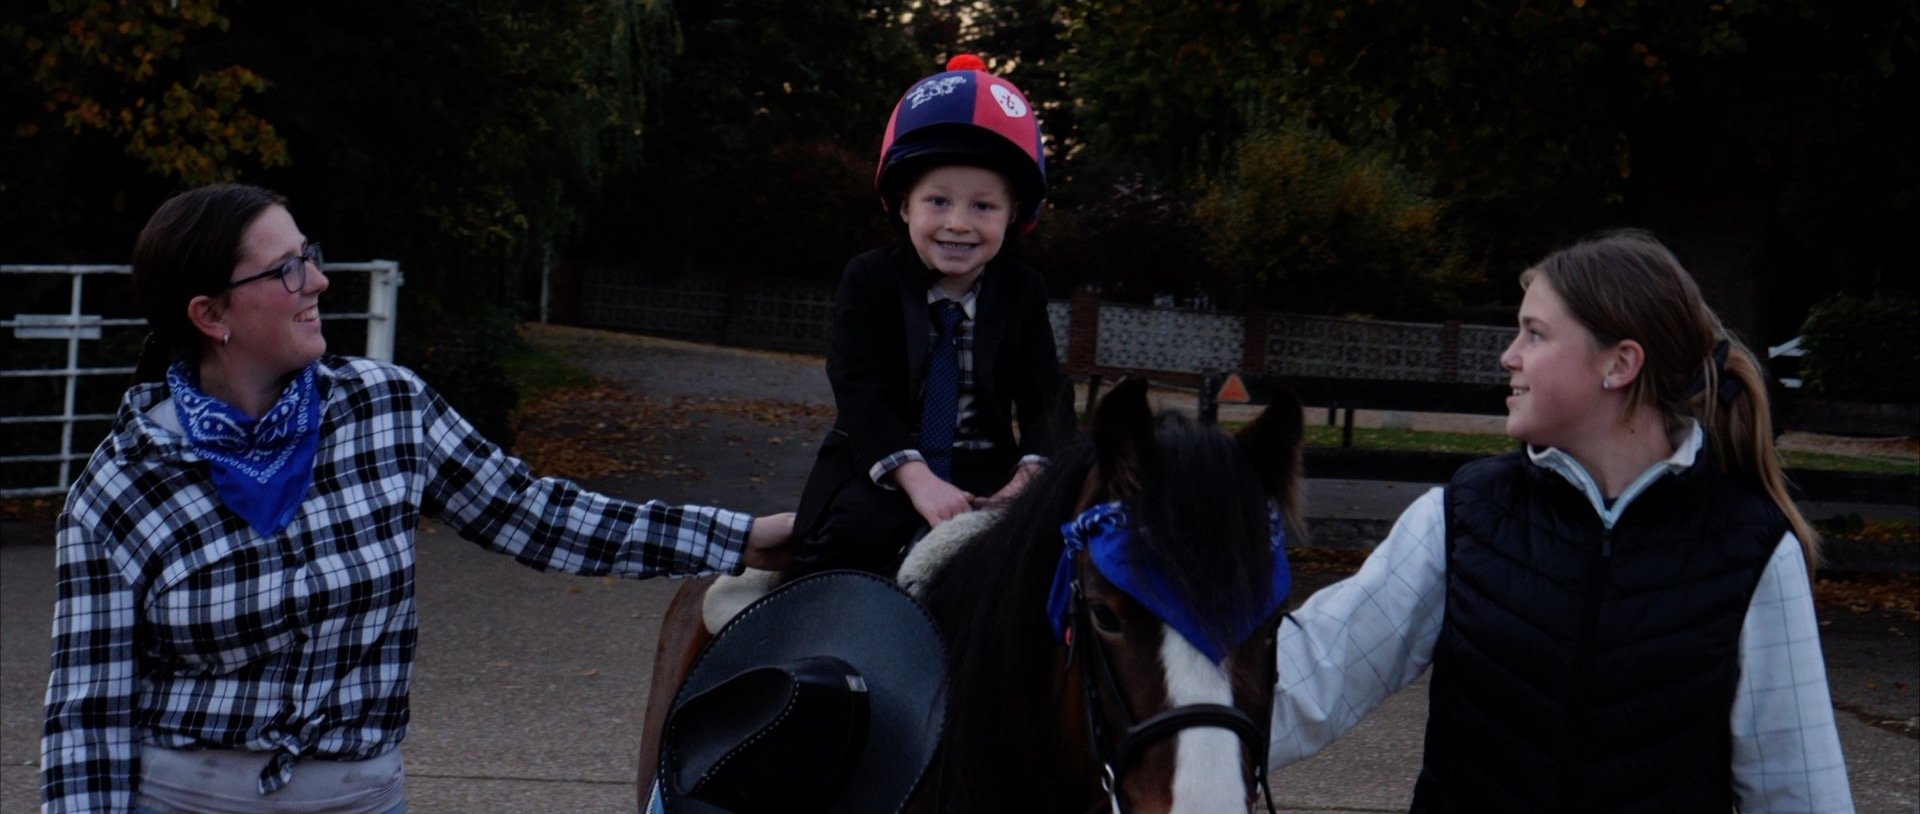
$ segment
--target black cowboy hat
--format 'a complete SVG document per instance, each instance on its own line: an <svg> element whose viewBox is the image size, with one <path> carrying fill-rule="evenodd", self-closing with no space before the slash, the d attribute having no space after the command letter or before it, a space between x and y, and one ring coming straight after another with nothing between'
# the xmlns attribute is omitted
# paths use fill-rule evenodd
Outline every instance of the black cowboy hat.
<svg viewBox="0 0 1920 814"><path fill-rule="evenodd" d="M662 739L658 786L665 809L676 814L754 814L777 811L864 814L901 811L922 778L940 741L946 715L946 654L937 628L923 607L889 581L864 573L836 570L794 581L750 605L729 622L699 656L670 707Z"/></svg>

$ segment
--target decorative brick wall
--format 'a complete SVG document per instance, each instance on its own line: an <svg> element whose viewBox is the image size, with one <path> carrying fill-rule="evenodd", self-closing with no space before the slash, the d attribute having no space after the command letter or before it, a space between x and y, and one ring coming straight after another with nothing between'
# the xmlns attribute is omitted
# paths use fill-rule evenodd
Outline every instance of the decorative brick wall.
<svg viewBox="0 0 1920 814"><path fill-rule="evenodd" d="M1062 369L1076 378L1097 372L1110 376L1128 372L1148 373L1158 382L1194 385L1206 371L1258 371L1272 374L1497 384L1507 379L1497 360L1512 337L1512 329L1490 326L1410 323L1259 313L1248 315L1101 303L1097 294L1083 289L1067 300L1051 301L1047 309ZM688 275L668 280L647 280L632 268L597 266L582 270L577 313L582 324L745 346L824 354L830 335L834 284L766 278Z"/></svg>
<svg viewBox="0 0 1920 814"><path fill-rule="evenodd" d="M1243 356L1244 319L1239 316L1183 309L1112 305L1102 305L1099 312L1099 342L1096 355L1096 365L1105 369L1178 373L1239 369Z"/></svg>
<svg viewBox="0 0 1920 814"><path fill-rule="evenodd" d="M1074 308L1071 301L1052 300L1048 302L1047 310L1058 361L1064 366L1070 366L1072 361L1069 345L1072 341L1072 334L1069 328L1073 323L1072 316Z"/></svg>

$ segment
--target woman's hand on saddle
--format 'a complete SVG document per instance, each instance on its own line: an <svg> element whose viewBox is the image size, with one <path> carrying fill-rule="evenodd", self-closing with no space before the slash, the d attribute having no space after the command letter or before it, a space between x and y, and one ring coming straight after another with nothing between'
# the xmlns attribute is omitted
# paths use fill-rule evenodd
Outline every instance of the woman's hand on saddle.
<svg viewBox="0 0 1920 814"><path fill-rule="evenodd" d="M893 472L895 481L908 496L917 513L933 528L947 520L971 510L974 496L937 477L924 463L914 461L902 465Z"/></svg>
<svg viewBox="0 0 1920 814"><path fill-rule="evenodd" d="M752 522L741 561L745 567L763 570L783 570L796 553L798 546L794 539L795 513L788 512L772 515L757 517Z"/></svg>

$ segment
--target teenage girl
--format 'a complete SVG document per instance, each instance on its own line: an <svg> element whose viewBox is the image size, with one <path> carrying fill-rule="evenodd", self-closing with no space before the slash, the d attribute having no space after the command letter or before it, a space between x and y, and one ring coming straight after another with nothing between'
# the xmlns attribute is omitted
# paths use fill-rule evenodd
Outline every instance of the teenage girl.
<svg viewBox="0 0 1920 814"><path fill-rule="evenodd" d="M1774 450L1764 375L1748 349L1726 331L1671 252L1645 233L1621 233L1562 249L1522 274L1518 334L1500 359L1511 381L1506 429L1525 449L1475 462L1413 503L1356 575L1316 593L1283 625L1271 763L1275 768L1313 754L1432 665L1425 755L1411 806L1414 811L1852 812L1809 588L1819 540L1788 496Z"/></svg>

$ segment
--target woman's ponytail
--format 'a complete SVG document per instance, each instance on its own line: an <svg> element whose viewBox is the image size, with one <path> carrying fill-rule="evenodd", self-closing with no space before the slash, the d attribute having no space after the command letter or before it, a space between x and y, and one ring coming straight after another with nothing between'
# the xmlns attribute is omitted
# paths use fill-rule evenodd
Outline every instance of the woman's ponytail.
<svg viewBox="0 0 1920 814"><path fill-rule="evenodd" d="M1764 371L1748 348L1737 339L1723 335L1712 352L1702 363L1696 393L1691 394L1693 414L1700 419L1713 455L1727 474L1760 487L1785 515L1795 536L1799 539L1810 576L1820 561L1820 536L1799 510L1787 491L1787 480L1774 444L1771 408Z"/></svg>

